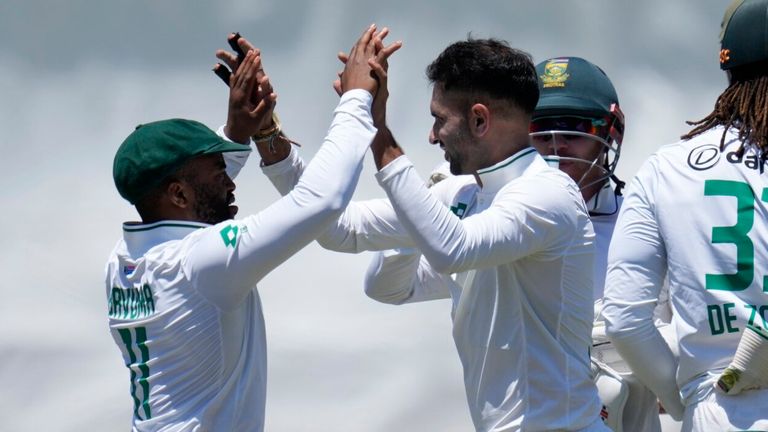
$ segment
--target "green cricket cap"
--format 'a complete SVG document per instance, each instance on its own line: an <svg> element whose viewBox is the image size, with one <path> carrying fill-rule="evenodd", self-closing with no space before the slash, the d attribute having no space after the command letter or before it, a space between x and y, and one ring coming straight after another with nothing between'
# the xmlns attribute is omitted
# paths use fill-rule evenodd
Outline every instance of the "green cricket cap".
<svg viewBox="0 0 768 432"><path fill-rule="evenodd" d="M578 57L559 57L546 60L540 63L535 67L539 78L539 87L540 95L538 103L534 111L533 118L556 116L581 116L595 118L600 118L610 115L612 104L618 104L618 98L614 87L608 77L600 68L586 60Z"/></svg>
<svg viewBox="0 0 768 432"><path fill-rule="evenodd" d="M126 138L116 152L113 164L113 178L120 195L133 204L181 167L186 162L195 157L208 154L247 150L248 147L225 140L203 124L192 120L176 119L168 119L140 125Z"/></svg>
<svg viewBox="0 0 768 432"><path fill-rule="evenodd" d="M729 6L725 13L721 26L720 41L721 41L720 64L721 69L725 70L761 61L768 60L768 0L734 0Z"/></svg>

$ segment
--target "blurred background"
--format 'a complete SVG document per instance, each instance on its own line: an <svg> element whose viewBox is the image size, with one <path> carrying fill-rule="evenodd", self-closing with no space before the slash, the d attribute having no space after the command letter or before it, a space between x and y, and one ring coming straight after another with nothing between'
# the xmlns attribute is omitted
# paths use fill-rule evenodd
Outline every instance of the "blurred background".
<svg viewBox="0 0 768 432"><path fill-rule="evenodd" d="M727 82L718 67L718 31L728 0L626 1L607 0L405 1L326 1L224 0L216 2L167 1L3 0L0 4L0 200L2 207L0 242L0 429L11 431L128 431L132 408L128 372L108 332L103 269L107 256L121 234L121 222L138 218L132 207L118 196L111 177L112 158L118 146L137 124L172 117L194 118L215 129L226 120L227 90L211 72L216 48L226 48L226 34L238 30L261 48L265 66L278 92L278 110L287 133L302 145L301 152L307 160L316 152L330 122L337 98L330 85L340 67L335 54L348 49L370 22L391 27L390 41L404 40L404 46L391 60L388 123L403 147L424 177L442 158L442 151L428 144L430 89L423 69L450 43L468 37L497 37L531 53L537 63L553 56L582 56L602 67L615 84L628 123L618 174L628 182L648 155L688 130L684 122L706 116ZM452 341L449 300L397 307L379 304L365 297L361 284L370 256L329 253L312 244L259 283L268 330L269 366L266 431L466 431L472 428L465 401L461 369ZM238 178L236 194L241 216L259 211L278 197L259 170L256 156ZM356 193L356 199L384 196L374 179L370 157Z"/></svg>

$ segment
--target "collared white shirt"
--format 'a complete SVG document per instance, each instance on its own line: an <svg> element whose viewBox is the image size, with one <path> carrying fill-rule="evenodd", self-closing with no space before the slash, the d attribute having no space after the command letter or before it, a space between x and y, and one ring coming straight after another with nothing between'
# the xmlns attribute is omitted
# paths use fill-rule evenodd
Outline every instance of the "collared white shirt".
<svg viewBox="0 0 768 432"><path fill-rule="evenodd" d="M134 405L133 431L263 431L266 387L266 344L263 318L256 283L272 270L317 237L340 213L353 194L364 156L375 133L370 113L371 95L364 90L352 90L341 97L325 141L292 192L257 214L212 225L183 221L168 220L150 224L127 223L123 225L123 237L112 252L106 267L106 287L110 330L130 372L130 392Z"/></svg>
<svg viewBox="0 0 768 432"><path fill-rule="evenodd" d="M705 399L713 390L712 384L732 358L746 325L766 326L767 295L768 251L765 240L768 236L768 183L763 164L753 148L748 148L740 158L735 151L740 144L736 132L728 132L723 153L719 149L723 128L716 127L692 139L664 146L645 162L628 188L609 253L610 262L605 297L604 314L610 336L636 374L662 398L665 391L673 399L678 386L686 405ZM646 369L645 353L654 352L660 338L653 325L653 311L665 273L669 280L669 294L673 311L672 319L680 349L679 367L656 354L654 364ZM669 376L676 376L677 386L668 389Z"/></svg>
<svg viewBox="0 0 768 432"><path fill-rule="evenodd" d="M426 256L428 275L415 276L414 266L399 274L418 284L424 282L435 286L424 290L437 298L450 291L453 302L454 338L464 369L465 386L472 419L478 431L576 429L587 428L604 429L599 417L599 401L589 371L590 333L593 315L592 270L594 255L594 232L578 188L567 175L551 167L530 147L493 166L478 172L483 187L479 187L472 176L449 177L428 190L406 157L396 159L376 175L391 200L353 201L338 222L320 238L322 246L348 252L416 247ZM295 155L267 172L282 192L289 190L293 171L301 167Z"/></svg>

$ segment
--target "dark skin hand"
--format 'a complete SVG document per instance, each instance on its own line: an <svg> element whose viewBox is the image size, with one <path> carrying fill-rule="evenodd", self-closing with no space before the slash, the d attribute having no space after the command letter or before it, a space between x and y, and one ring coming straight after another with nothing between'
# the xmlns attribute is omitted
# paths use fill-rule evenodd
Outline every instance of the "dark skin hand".
<svg viewBox="0 0 768 432"><path fill-rule="evenodd" d="M292 141L281 135L270 141L256 141L256 147L262 159L262 165L270 165L283 160L290 154ZM264 99L265 95L270 95L271 105L267 114L261 119L257 132L271 128L274 124L272 117L276 103L276 96L268 76L264 73L262 64L262 69L259 73L260 86L255 87L251 97L253 102ZM243 60L244 56L235 52L231 52L219 49L216 53L216 57L234 71L238 70ZM233 33L228 36L228 44L233 47L238 47L241 52L246 53L252 51L259 55L261 51L245 38ZM230 83L230 73L226 66L218 64L214 67L214 71L228 86ZM229 138L234 139L225 128L225 132ZM235 131L236 135L242 136L243 132Z"/></svg>
<svg viewBox="0 0 768 432"><path fill-rule="evenodd" d="M234 141L243 143L248 142L249 138L259 132L272 126L272 114L276 104L277 96L274 92L269 78L265 73L262 65L260 51L244 38L239 38L236 43L245 54L242 58L236 54L222 50L216 51L216 57L225 63L232 71L229 77L230 95L230 101L225 134ZM222 79L227 74L217 73ZM224 67L217 65L214 70ZM233 39L235 35L231 34L229 39Z"/></svg>

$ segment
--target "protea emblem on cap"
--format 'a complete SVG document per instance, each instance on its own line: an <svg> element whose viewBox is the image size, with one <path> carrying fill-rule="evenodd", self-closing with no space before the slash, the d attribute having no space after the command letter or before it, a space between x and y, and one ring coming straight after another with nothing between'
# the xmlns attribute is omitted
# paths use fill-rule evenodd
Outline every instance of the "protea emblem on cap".
<svg viewBox="0 0 768 432"><path fill-rule="evenodd" d="M568 59L552 59L545 65L544 74L540 76L544 88L559 87L565 87L565 83L570 76L567 72L568 64Z"/></svg>

